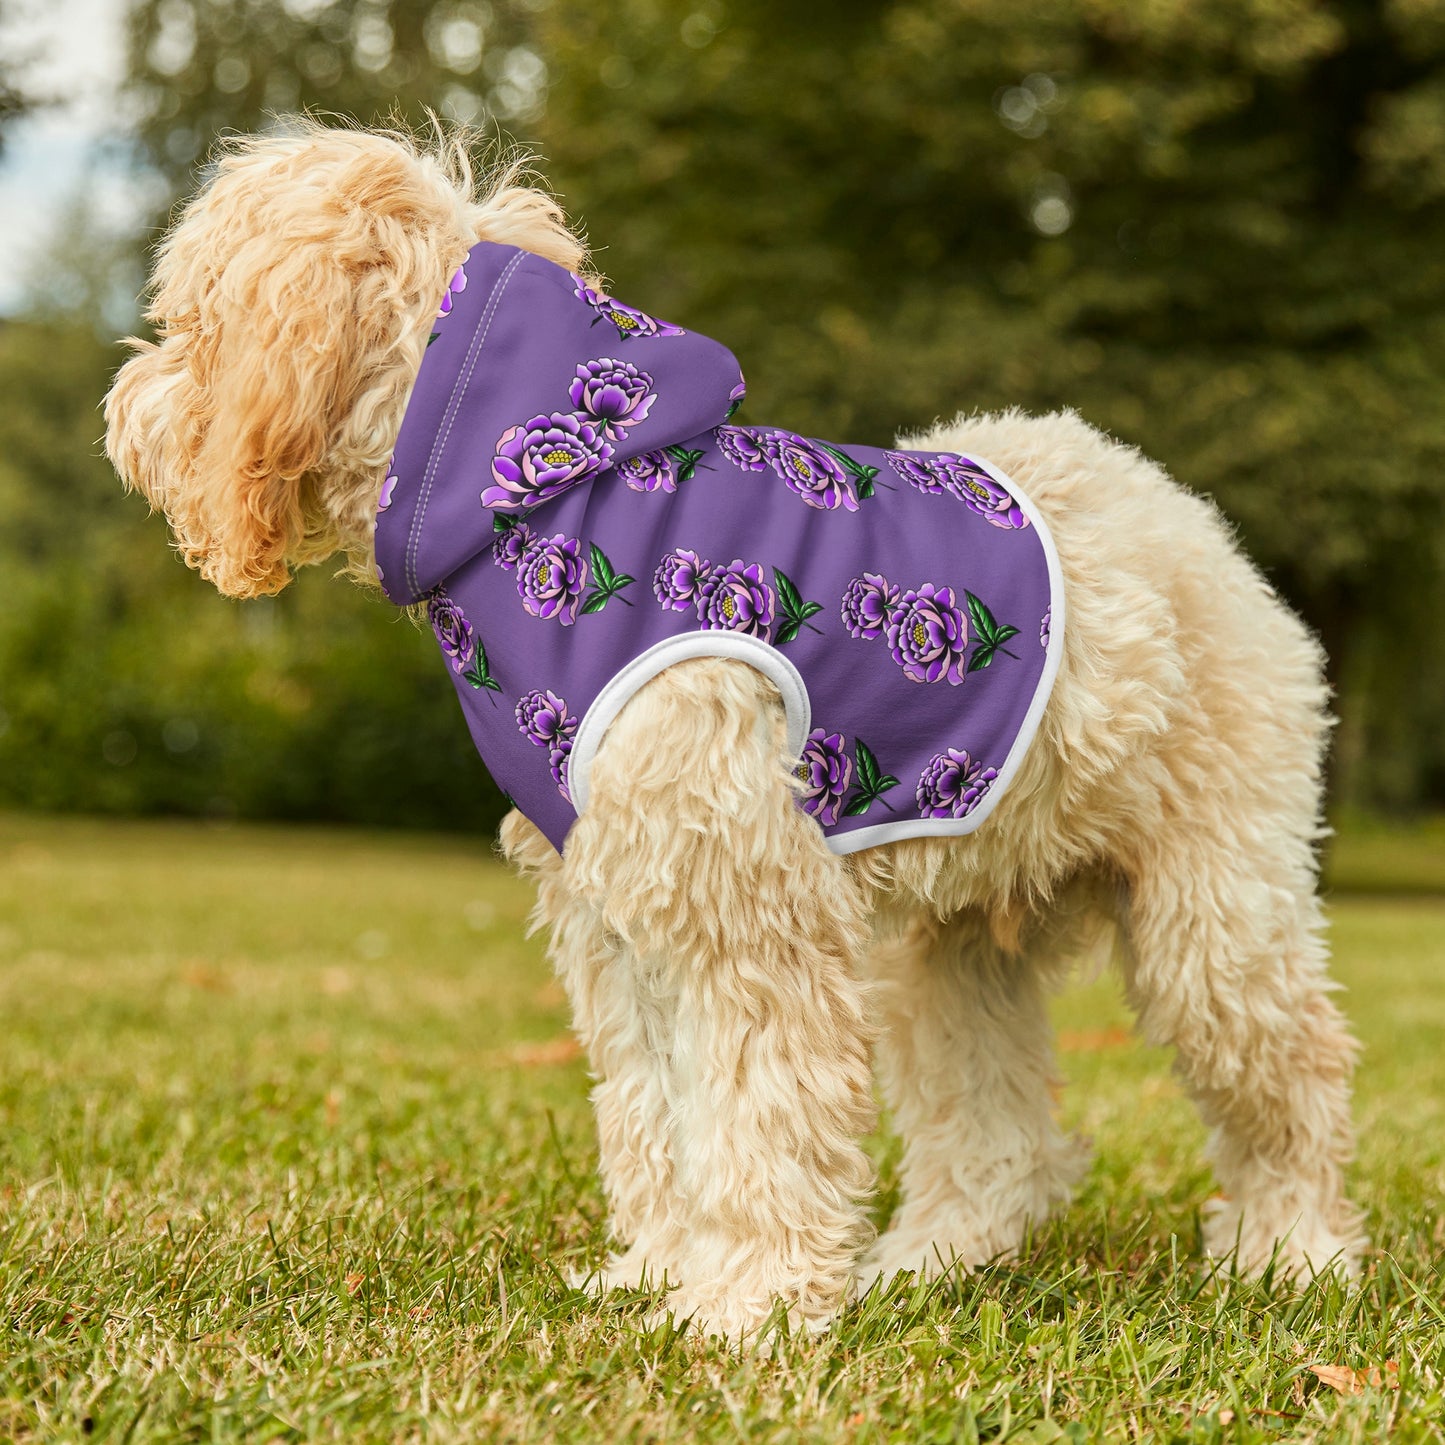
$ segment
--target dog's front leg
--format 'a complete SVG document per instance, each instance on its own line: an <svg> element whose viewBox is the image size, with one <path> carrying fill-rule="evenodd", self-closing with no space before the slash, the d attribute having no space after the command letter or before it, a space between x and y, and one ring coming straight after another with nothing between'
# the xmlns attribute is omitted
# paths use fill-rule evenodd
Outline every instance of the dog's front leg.
<svg viewBox="0 0 1445 1445"><path fill-rule="evenodd" d="M569 884L569 869L539 830L515 811L504 820L501 835L504 856L537 884L538 898L532 924L549 932L549 955L570 1002L573 1024L596 1081L591 1095L597 1118L600 1174L609 1209L608 1234L620 1248L601 1268L577 1273L577 1282L594 1291L677 1282L683 1225L674 1185L667 1131L669 1106L666 1076L676 1002L666 978L658 976L618 936L605 930L598 905Z"/></svg>
<svg viewBox="0 0 1445 1445"><path fill-rule="evenodd" d="M667 1309L703 1332L738 1340L758 1332L781 1299L795 1325L820 1329L848 1296L855 1259L871 1233L864 1210L872 1173L860 1143L874 1119L863 990L853 967L866 935L862 899L814 822L798 809L788 783L777 700L761 676L745 664L709 660L677 664L645 687L620 715L595 759L587 808L567 840L565 868L577 897L594 901L606 933L626 949L639 991L631 1011L614 1013L607 1026L627 1032L649 1017L667 1102L666 1141L673 1207L679 1214Z"/></svg>

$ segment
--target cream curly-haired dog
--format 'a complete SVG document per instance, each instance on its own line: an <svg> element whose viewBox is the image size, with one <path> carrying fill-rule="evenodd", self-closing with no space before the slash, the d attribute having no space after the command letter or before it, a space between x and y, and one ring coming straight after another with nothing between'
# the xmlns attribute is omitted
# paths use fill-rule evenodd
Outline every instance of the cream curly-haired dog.
<svg viewBox="0 0 1445 1445"><path fill-rule="evenodd" d="M586 802L560 853L516 811L503 825L504 852L538 881L539 909L593 1071L603 1177L619 1252L592 1278L600 1287L666 1280L668 1309L701 1329L736 1338L758 1330L781 1299L796 1322L821 1328L861 1282L1005 1257L1071 1190L1086 1160L1052 1118L1046 996L1102 910L1119 920L1126 987L1148 1041L1174 1046L1180 1072L1212 1131L1212 1159L1225 1197L1207 1218L1206 1247L1257 1273L1275 1256L1288 1271L1353 1270L1363 1241L1341 1180L1351 1149L1348 1083L1355 1048L1331 998L1316 881L1326 700L1317 645L1238 550L1214 508L1068 412L1035 418L1011 412L959 418L906 445L988 457L1028 495L1056 542L1069 614L1059 669L1033 743L985 826L965 836L904 839L839 857L797 802L778 688L747 661L718 657L676 662L634 693L595 751ZM230 597L276 593L301 566L341 554L353 579L376 586L373 532L391 455L447 282L478 240L507 243L581 273L585 251L551 200L510 173L477 188L460 145L303 124L286 134L231 142L158 251L151 310L159 341L136 343L107 400L108 452L122 477L167 515L184 559ZM904 1140L901 1208L877 1240L868 1220L875 1050L888 1106ZM683 739L694 765L682 771L657 738ZM677 817L720 821L680 831Z"/></svg>

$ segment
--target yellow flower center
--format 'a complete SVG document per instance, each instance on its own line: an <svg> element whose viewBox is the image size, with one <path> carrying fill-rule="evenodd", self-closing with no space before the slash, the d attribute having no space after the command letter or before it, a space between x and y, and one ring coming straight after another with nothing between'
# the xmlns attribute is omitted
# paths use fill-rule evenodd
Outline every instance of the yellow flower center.
<svg viewBox="0 0 1445 1445"><path fill-rule="evenodd" d="M728 595L723 600L721 608L723 615L727 621L731 622L737 616L737 604L734 596Z"/></svg>
<svg viewBox="0 0 1445 1445"><path fill-rule="evenodd" d="M805 481L812 481L813 473L807 462L803 457L795 455L789 460L796 474Z"/></svg>
<svg viewBox="0 0 1445 1445"><path fill-rule="evenodd" d="M615 323L622 330L628 330L635 329L637 325L636 318L622 313L613 312L613 318Z"/></svg>
<svg viewBox="0 0 1445 1445"><path fill-rule="evenodd" d="M550 466L563 466L572 460L572 454L568 450L561 448L556 448L544 454L542 460Z"/></svg>
<svg viewBox="0 0 1445 1445"><path fill-rule="evenodd" d="M927 638L926 630L921 621L916 621L912 633L913 640L916 647L921 648L926 644Z"/></svg>
<svg viewBox="0 0 1445 1445"><path fill-rule="evenodd" d="M810 781L810 770L809 765L805 762L801 762L795 768L795 775L802 781L806 782Z"/></svg>
<svg viewBox="0 0 1445 1445"><path fill-rule="evenodd" d="M991 495L987 487L976 479L970 478L965 478L965 484L973 494L981 500L986 501L991 500Z"/></svg>
<svg viewBox="0 0 1445 1445"><path fill-rule="evenodd" d="M536 582L539 587L544 588L549 585L550 577L550 563L544 561L539 565L536 575Z"/></svg>

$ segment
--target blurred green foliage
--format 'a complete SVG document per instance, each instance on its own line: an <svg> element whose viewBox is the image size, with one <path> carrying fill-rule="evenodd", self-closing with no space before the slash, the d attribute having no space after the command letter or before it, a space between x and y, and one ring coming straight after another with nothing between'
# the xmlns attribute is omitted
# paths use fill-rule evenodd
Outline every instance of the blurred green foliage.
<svg viewBox="0 0 1445 1445"><path fill-rule="evenodd" d="M1324 637L1339 698L1335 791L1351 805L1399 808L1445 801L1445 652L1436 623L1445 593L1445 4L1438 0L830 0L611 0L604 6L549 0L141 0L134 8L130 96L143 163L183 194L214 135L301 105L377 120L419 121L425 104L530 142L620 295L726 340L749 374L749 415L873 444L964 408L1072 406L1217 499L1278 587ZM310 577L272 604L225 605L180 570L95 456L96 404L115 359L74 309L0 330L0 558L20 576L0 625L0 800L47 805L466 822L496 814L429 642L340 584Z"/></svg>
<svg viewBox="0 0 1445 1445"><path fill-rule="evenodd" d="M8 45L0 55L0 154L3 154L5 127L34 107L35 100L20 83L20 73L25 57L14 52L13 46ZM0 28L11 22L16 7L11 0L0 0Z"/></svg>
<svg viewBox="0 0 1445 1445"><path fill-rule="evenodd" d="M122 493L99 449L99 400L107 385L114 351L81 326L26 320L0 326L0 574L6 583L0 618L0 803L65 810L332 819L476 828L492 825L502 808L466 733L452 688L435 660L435 645L401 614L314 569L279 598L246 604L229 603L183 567L169 546L164 524Z"/></svg>

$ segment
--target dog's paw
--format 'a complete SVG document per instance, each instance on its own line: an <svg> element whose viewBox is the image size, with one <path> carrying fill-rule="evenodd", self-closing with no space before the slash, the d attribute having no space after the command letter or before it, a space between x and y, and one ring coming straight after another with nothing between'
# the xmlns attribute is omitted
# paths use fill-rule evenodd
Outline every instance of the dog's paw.
<svg viewBox="0 0 1445 1445"><path fill-rule="evenodd" d="M670 1275L666 1267L652 1262L645 1250L635 1246L620 1255L609 1255L601 1265L591 1270L573 1270L567 1278L572 1287L600 1297L613 1290L645 1291L663 1288L676 1280L676 1274Z"/></svg>
<svg viewBox="0 0 1445 1445"><path fill-rule="evenodd" d="M1354 1209L1346 1205L1335 1211L1338 1218L1328 1219L1315 1212L1256 1205L1245 1211L1233 1201L1220 1198L1205 1202L1202 1240L1208 1257L1231 1262L1238 1274L1257 1279L1272 1267L1275 1279L1304 1281L1328 1273L1346 1281L1358 1278L1361 1254L1366 1242Z"/></svg>
<svg viewBox="0 0 1445 1445"><path fill-rule="evenodd" d="M857 1288L860 1296L877 1286L886 1291L895 1278L911 1274L930 1281L950 1272L969 1273L992 1262L1012 1260L1023 1235L1024 1225L1021 1221L1017 1228L1000 1229L992 1232L952 1229L941 1235L908 1229L889 1230L879 1237L856 1271Z"/></svg>
<svg viewBox="0 0 1445 1445"><path fill-rule="evenodd" d="M647 1317L648 1327L667 1325L719 1341L734 1348L748 1348L761 1355L770 1355L783 1323L790 1337L822 1335L831 1327L835 1311L804 1313L796 1303L785 1306L777 1298L741 1298L721 1290L690 1289L683 1287L669 1292L662 1306Z"/></svg>

